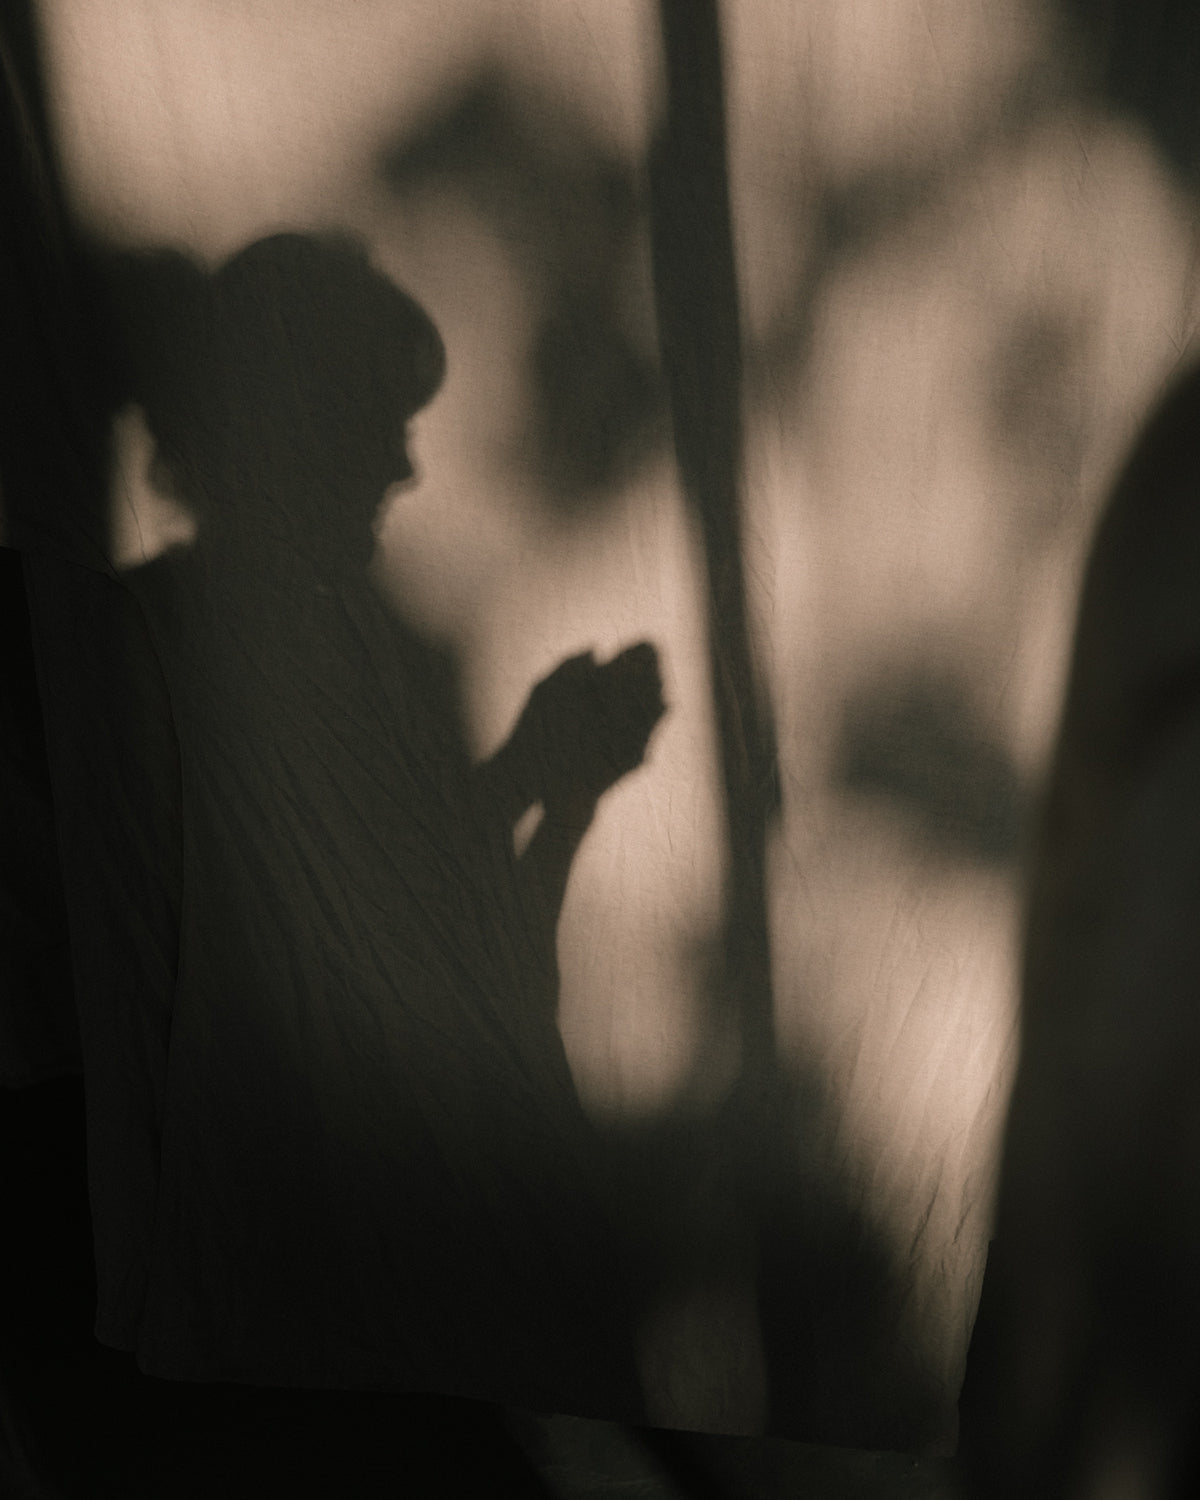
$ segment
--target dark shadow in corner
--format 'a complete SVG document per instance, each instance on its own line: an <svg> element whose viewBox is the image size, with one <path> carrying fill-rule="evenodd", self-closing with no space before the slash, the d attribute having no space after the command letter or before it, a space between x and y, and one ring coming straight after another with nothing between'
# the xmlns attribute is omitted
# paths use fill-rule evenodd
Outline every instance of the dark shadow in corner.
<svg viewBox="0 0 1200 1500"><path fill-rule="evenodd" d="M1022 989L1022 1045L1005 1134L996 1222L963 1395L963 1448L971 1494L1053 1496L1112 1485L1170 1496L1195 1494L1200 1476L1197 1272L1200 1262L1194 1211L1195 1141L1179 1124L1194 1110L1196 953L1195 914L1197 647L1195 505L1200 388L1193 362L1152 413L1106 506L1085 576L1063 718L1031 852ZM1200 10L1187 0L1058 0L1072 57L1095 106L1143 125L1176 179L1194 196L1200 183Z"/></svg>
<svg viewBox="0 0 1200 1500"><path fill-rule="evenodd" d="M1200 12L1190 0L1058 0L1058 7L1071 26L1076 55L1088 82L1117 112L1134 116L1150 129L1167 162L1194 192L1200 184L1200 101L1195 84L1200 74Z"/></svg>
<svg viewBox="0 0 1200 1500"><path fill-rule="evenodd" d="M41 80L38 30L30 0L13 0L0 19L0 295L3 299L0 320L0 540L19 551L83 551L92 566L104 566L96 538L101 534L109 412L103 411L102 378L89 356L88 309L80 277L75 237L63 208L57 163L51 146Z"/></svg>
<svg viewBox="0 0 1200 1500"><path fill-rule="evenodd" d="M966 1388L963 1450L974 1494L1049 1496L1115 1489L1182 1497L1194 1493L1200 1465L1196 1418L1200 1408L1200 1237L1195 1206L1198 1154L1194 1121L1199 1038L1195 1000L1200 958L1196 911L1200 746L1200 623L1200 536L1195 499L1200 478L1200 375L1194 367L1158 405L1127 462L1096 533L1083 585L1062 719L1030 863L1022 970L1022 1045L1006 1124L993 1239Z"/></svg>

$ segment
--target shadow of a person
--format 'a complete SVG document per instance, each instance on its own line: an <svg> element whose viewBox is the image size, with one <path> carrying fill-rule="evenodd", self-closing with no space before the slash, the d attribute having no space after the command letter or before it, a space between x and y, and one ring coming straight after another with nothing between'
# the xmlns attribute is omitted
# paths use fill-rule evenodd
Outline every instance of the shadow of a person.
<svg viewBox="0 0 1200 1500"><path fill-rule="evenodd" d="M609 1223L603 1161L575 1093L556 1021L555 931L571 862L603 792L640 763L663 706L655 649L644 642L605 665L573 657L534 690L510 741L482 768L469 764L452 662L389 615L368 580L375 514L388 486L411 478L406 423L440 385L445 357L433 323L348 240L281 234L252 244L210 276L172 252L111 258L106 275L124 362L123 395L141 406L154 444L153 482L179 495L196 519L195 539L124 575L145 611L168 687L180 747L184 902L163 1117L162 1173L139 1358L151 1373L296 1385L437 1389L620 1418L641 1414L631 1343L636 1278ZM535 803L543 818L528 848L514 852L513 825Z"/></svg>

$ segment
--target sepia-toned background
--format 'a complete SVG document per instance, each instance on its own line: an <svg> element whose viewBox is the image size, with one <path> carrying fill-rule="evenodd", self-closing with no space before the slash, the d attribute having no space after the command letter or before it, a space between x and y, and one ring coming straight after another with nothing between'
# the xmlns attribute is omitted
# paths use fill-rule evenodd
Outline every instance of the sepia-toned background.
<svg viewBox="0 0 1200 1500"><path fill-rule="evenodd" d="M724 8L730 167L744 347L746 574L759 678L778 734L782 801L767 860L776 1038L784 1067L816 1082L818 1106L793 1148L798 1172L837 1175L880 1236L905 1286L904 1334L951 1399L961 1378L987 1247L999 1134L1017 1041L1015 979L1022 849L1057 720L1082 560L1105 491L1149 407L1191 356L1197 312L1195 209L1145 124L1104 90L1075 11L1039 0L741 0ZM570 653L650 639L660 650L669 707L644 767L607 795L574 867L559 933L562 1032L580 1098L604 1128L705 1115L737 1077L738 1030L717 978L725 836L708 674L701 546L677 480L661 378L651 268L645 158L663 106L656 12L648 0L412 0L41 0L51 114L72 209L89 232L118 246L177 246L211 265L274 229L349 228L431 315L447 345L448 379L412 429L420 484L390 494L380 518L376 576L398 614L458 658L473 749L481 759L504 741L532 684ZM697 1276L646 1316L638 1352L652 1418L664 1424L756 1432L767 1400L756 1300L735 1276ZM111 499L114 548L129 568L188 536L192 518L152 490L139 434L129 429Z"/></svg>

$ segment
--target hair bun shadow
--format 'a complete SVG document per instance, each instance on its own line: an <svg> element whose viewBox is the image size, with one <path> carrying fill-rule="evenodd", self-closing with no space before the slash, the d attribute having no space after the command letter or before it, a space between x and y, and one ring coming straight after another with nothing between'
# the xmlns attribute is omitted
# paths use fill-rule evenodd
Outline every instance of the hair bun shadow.
<svg viewBox="0 0 1200 1500"><path fill-rule="evenodd" d="M102 345L102 357L109 380L108 399L112 412L134 402L144 409L149 428L171 461L190 467L196 444L216 421L215 392L204 376L213 368L213 334L212 277L179 251L158 249L146 251L100 251L91 256L92 305L96 314L95 335Z"/></svg>
<svg viewBox="0 0 1200 1500"><path fill-rule="evenodd" d="M93 266L105 356L111 375L110 412L137 402L166 463L185 490L217 504L303 477L333 484L383 449L394 450L398 424L426 404L443 380L446 353L434 323L419 305L372 263L364 245L350 236L280 233L251 242L211 274L178 250L108 251L97 255Z"/></svg>

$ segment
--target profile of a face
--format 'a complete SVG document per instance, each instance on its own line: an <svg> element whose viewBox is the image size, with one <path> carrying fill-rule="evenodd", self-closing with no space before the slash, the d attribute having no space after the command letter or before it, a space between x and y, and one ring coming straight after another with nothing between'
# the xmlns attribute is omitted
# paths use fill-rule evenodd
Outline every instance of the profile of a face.
<svg viewBox="0 0 1200 1500"><path fill-rule="evenodd" d="M160 469L171 472L176 493L199 515L201 534L234 542L238 536L286 537L292 551L334 564L367 559L374 545L374 518L386 492L414 479L409 423L440 386L445 364L442 341L427 314L370 262L362 246L349 238L279 234L253 243L210 275L174 253L124 258L117 281L116 310L128 354L132 387L158 451Z"/></svg>

